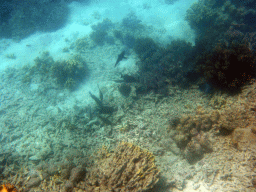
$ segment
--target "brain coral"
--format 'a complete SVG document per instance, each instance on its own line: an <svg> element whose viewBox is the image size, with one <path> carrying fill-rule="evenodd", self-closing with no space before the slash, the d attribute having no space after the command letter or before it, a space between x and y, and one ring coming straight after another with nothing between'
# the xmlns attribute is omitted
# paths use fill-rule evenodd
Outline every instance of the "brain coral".
<svg viewBox="0 0 256 192"><path fill-rule="evenodd" d="M152 188L158 182L159 178L159 171L156 166L154 162L154 158L153 154L149 152L144 150L139 147L129 143L122 142L118 146L115 151L111 154L107 152L102 155L99 160L87 175L86 177L86 181L84 184L80 184L79 188L82 188L87 191L115 191L130 192L145 191Z"/></svg>

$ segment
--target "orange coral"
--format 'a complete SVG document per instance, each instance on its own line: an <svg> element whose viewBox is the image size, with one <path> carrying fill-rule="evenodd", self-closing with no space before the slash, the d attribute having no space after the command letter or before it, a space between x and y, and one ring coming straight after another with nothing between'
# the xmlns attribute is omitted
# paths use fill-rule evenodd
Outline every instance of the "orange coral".
<svg viewBox="0 0 256 192"><path fill-rule="evenodd" d="M18 192L18 191L15 187L14 185L8 184L4 184L0 186L0 192Z"/></svg>

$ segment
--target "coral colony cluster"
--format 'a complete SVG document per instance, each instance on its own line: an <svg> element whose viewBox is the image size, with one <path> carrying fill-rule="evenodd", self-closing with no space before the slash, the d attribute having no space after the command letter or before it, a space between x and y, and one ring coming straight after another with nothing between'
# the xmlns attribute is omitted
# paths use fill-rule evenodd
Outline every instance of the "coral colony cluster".
<svg viewBox="0 0 256 192"><path fill-rule="evenodd" d="M207 183L209 190L222 191L221 186L230 191L256 191L255 163L256 139L255 119L256 111L256 81L256 10L250 7L256 4L255 0L235 1L223 0L199 0L187 10L186 19L196 34L195 45L180 39L173 40L167 45L162 45L146 33L151 30L137 17L135 12L131 12L120 22L115 23L108 19L104 19L96 25L92 25L91 35L71 41L65 40L71 44L63 49L64 53L75 53L70 58L55 61L48 51L35 58L33 65L24 66L20 71L8 69L2 77L7 79L7 86L14 78L15 84L29 90L38 83L45 88L38 90L38 97L46 103L50 101L46 94L50 89L48 97L60 97L50 102L54 106L63 101L64 93L73 94L90 76L89 63L98 64L89 62L86 53L94 54L94 50L118 46L126 50L116 54L124 53L135 58L138 71L134 73L128 73L124 70L118 73L119 79L103 79L116 82L108 88L98 86L99 94L87 91L93 104L85 107L78 104L69 112L57 107L53 114L50 106L41 108L35 104L26 104L28 98L18 99L10 105L1 97L1 125L7 131L0 135L2 142L15 141L15 136L7 138L8 131L19 130L19 126L28 127L46 128L44 133L51 141L54 136L57 140L53 143L42 143L44 150L33 156L28 152L18 157L16 153L8 152L0 154L0 192L31 191L89 191L137 192L146 191L167 191L176 188L182 190L186 188L187 180L194 180L194 191L200 187L199 180ZM67 4L63 1L42 1L28 0L24 3L6 2L0 6L7 9L1 9L0 36L16 39L22 39L37 30L50 31L60 27L66 22L68 11ZM233 173L240 168L228 167L238 165L244 161L243 169L246 173ZM171 5L179 1L165 0L166 5ZM237 179L235 175L247 175L246 179ZM107 95L107 89L113 90L114 95ZM30 13L24 10L27 6L34 10ZM70 133L61 144L64 133ZM31 119L23 116L31 111ZM42 115L39 110L45 110L47 115ZM36 22L39 16L44 24ZM7 100L13 94L10 90ZM38 124L32 125L38 118ZM22 103L26 108L22 111ZM14 115L8 111L15 111ZM29 145L24 143L24 148ZM212 181L208 182L211 175ZM22 119L14 119L22 116Z"/></svg>

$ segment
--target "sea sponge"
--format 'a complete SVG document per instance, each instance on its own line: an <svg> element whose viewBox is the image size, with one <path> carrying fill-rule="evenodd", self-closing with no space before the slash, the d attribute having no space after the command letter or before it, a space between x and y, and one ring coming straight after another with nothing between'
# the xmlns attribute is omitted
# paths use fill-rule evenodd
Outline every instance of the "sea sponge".
<svg viewBox="0 0 256 192"><path fill-rule="evenodd" d="M113 191L132 192L145 191L151 189L158 181L160 172L157 168L154 162L154 155L151 153L131 143L121 142L112 154L108 152L104 147L102 151L98 161L95 165L89 172L86 177L85 182L77 186L84 189L84 190L93 192L96 191Z"/></svg>

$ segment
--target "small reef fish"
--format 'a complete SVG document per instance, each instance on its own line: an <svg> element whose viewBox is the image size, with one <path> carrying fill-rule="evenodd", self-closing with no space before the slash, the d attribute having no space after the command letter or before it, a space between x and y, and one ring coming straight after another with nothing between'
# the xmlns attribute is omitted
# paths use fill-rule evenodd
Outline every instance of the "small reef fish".
<svg viewBox="0 0 256 192"><path fill-rule="evenodd" d="M95 96L95 95L90 92L89 93L92 98L97 104L99 107L99 112L102 114L110 114L114 112L115 110L115 108L111 106L105 105L103 103L103 96L101 92L100 93L100 99Z"/></svg>
<svg viewBox="0 0 256 192"><path fill-rule="evenodd" d="M124 55L125 55L125 51L122 51L122 53L118 55L117 62L116 60L115 67L116 67L120 61L126 58Z"/></svg>

